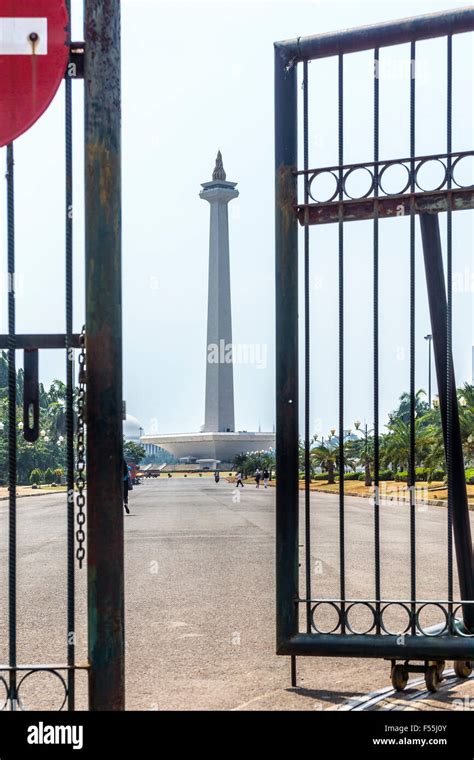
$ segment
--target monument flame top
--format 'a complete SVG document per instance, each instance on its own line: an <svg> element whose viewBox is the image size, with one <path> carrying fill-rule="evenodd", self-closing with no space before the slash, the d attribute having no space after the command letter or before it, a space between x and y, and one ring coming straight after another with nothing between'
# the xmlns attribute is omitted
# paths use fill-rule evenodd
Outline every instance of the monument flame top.
<svg viewBox="0 0 474 760"><path fill-rule="evenodd" d="M213 181L226 181L226 173L224 169L221 151L219 150L217 154L215 167L212 176Z"/></svg>

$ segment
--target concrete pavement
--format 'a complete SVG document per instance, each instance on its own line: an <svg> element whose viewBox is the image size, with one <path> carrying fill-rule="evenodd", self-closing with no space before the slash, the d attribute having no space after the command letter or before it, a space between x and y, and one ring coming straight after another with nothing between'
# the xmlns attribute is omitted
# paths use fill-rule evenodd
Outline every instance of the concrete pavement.
<svg viewBox="0 0 474 760"><path fill-rule="evenodd" d="M256 489L250 481L240 492L222 479L218 485L208 479L161 479L146 482L130 494L131 516L125 518L126 553L127 709L233 709L327 709L359 694L389 685L389 663L354 659L298 658L298 690L289 688L289 659L274 655L274 489ZM57 495L18 500L18 662L65 662L66 610L65 496ZM312 540L313 596L338 596L338 497L316 493L312 495ZM369 501L349 497L346 502L347 568L348 594L355 598L373 597L373 520ZM419 598L446 598L446 509L430 507L417 513L418 529ZM382 585L384 598L407 599L409 594L408 513L407 505L390 503L382 508ZM0 503L0 660L5 662L8 655L6 631L7 615L7 503ZM53 710L60 698L59 684L53 688L53 676L35 676L24 685L24 703ZM77 597L76 601L78 661L86 657L85 570L77 572ZM84 675L78 678L78 707L86 707ZM364 624L362 612L353 622ZM438 622L432 615L422 622Z"/></svg>

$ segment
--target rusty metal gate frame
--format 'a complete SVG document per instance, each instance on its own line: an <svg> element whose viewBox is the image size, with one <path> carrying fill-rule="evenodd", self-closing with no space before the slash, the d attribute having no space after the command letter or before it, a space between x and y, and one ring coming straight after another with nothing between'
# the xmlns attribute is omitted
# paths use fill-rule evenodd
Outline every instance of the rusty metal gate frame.
<svg viewBox="0 0 474 760"><path fill-rule="evenodd" d="M120 3L107 0L84 0L84 42L71 42L70 24L71 2L67 0L70 57L65 77L65 138L66 182L64 214L66 235L65 256L65 333L60 335L17 334L15 328L15 246L14 145L7 146L8 292L8 335L0 335L0 348L8 351L9 535L8 564L8 609L9 661L0 665L0 680L6 691L4 709L22 709L21 684L34 673L51 673L60 681L64 689L63 709L75 710L75 673L84 669L88 674L89 710L123 710L125 705L124 669L124 577L122 385L121 213L121 64ZM34 430L28 431L34 441L38 426L38 351L61 348L65 353L66 368L67 490L64 503L67 526L67 628L64 632L66 660L61 664L22 664L17 657L17 645L16 412L16 351L24 350L25 388L35 416ZM75 472L77 464L74 452L73 370L75 350L81 348L81 336L73 333L73 186L72 83L74 79L84 79L85 125L85 226L86 312L85 346L80 358L82 373L79 381L85 390L85 423L87 431L87 527L84 533L85 512L82 507L83 493L80 487L77 518L75 511ZM75 554L82 568L82 559L87 556L88 662L77 662L75 647ZM83 476L83 460L78 477ZM87 539L87 554L83 545Z"/></svg>
<svg viewBox="0 0 474 760"><path fill-rule="evenodd" d="M381 47L410 42L413 61L416 41L440 37L447 37L448 101L450 97L452 34L474 31L474 9L468 8L275 43L276 323L277 486L276 491L276 654L292 656L292 683L296 685L295 656L338 656L378 658L433 661L474 659L473 586L474 582L472 550L451 348L451 252L448 247L448 283L446 296L437 213L448 212L448 229L453 210L474 207L474 187L456 187L452 180L453 165L465 154L452 154L449 126L446 154L434 157L445 161L445 182L436 192L417 192L416 171L429 157L414 155L414 116L411 127L411 154L408 158L379 161L378 140L374 140L374 160L363 164L344 165L341 132L344 53L373 50L375 63ZM308 323L309 224L335 222L339 224L339 304L343 296L341 272L343 265L343 222L364 218L374 220L374 283L378 273L378 223L385 217L393 216L401 203L411 222L410 264L414 267L414 227L416 215L420 216L436 365L448 471L448 524L454 528L462 602L452 600L452 580L448 601L439 603L446 616L446 625L425 633L418 620L423 601L416 598L416 576L412 572L411 598L404 601L409 617L402 655L397 636L386 631L383 625L384 607L398 602L381 598L379 572L373 600L346 600L344 580L344 481L340 477L340 598L328 601L336 611L339 620L333 632L319 633L313 619L318 606L326 601L312 598L310 577L309 366L309 337L305 334L305 540L306 592L301 595L299 577L299 377L298 228L303 226L305 249L305 287L304 310L305 330ZM334 56L339 60L339 164L321 169L309 169L307 135L308 61ZM407 187L395 197L384 193L379 182L385 167L400 161L408 171ZM346 192L345 178L355 167L367 167L373 177L370 190L363 198L353 200ZM316 202L311 195L311 182L320 171L332 171L338 187L329 202ZM303 64L304 134L304 168L298 167L297 64ZM351 604L364 604L373 613L373 627L365 633L352 632L347 618ZM375 567L380 568L379 480L376 476L374 501ZM414 553L415 466L410 473L411 548ZM410 372L412 445L414 450L414 360ZM343 409L340 390L339 423L339 463L343 462ZM304 177L304 201L298 200L298 176ZM378 315L374 322L374 351L378 351ZM306 611L306 631L300 631L300 608ZM376 434L378 447L378 390L375 399ZM452 537L448 538L448 563L453 561ZM343 321L340 311L339 339L343 346ZM411 322L411 343L414 347L414 318ZM411 82L411 101L414 107L414 81ZM378 100L378 83L373 96ZM412 303L416 295L411 284Z"/></svg>

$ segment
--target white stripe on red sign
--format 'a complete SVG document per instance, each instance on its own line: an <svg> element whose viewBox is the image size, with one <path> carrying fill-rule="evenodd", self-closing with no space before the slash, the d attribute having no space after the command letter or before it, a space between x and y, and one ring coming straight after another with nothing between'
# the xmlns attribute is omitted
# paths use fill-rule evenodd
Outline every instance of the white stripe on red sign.
<svg viewBox="0 0 474 760"><path fill-rule="evenodd" d="M33 53L37 55L47 55L48 49L48 38L47 40L48 27L47 18L30 18L20 17L10 18L0 17L0 55L32 55ZM30 36L31 34L36 41L32 42ZM33 35L37 35L36 39Z"/></svg>

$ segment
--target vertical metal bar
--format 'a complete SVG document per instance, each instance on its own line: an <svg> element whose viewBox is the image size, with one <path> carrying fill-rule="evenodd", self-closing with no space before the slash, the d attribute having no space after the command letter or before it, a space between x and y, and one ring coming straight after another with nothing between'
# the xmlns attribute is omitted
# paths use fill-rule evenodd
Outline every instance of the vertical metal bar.
<svg viewBox="0 0 474 760"><path fill-rule="evenodd" d="M305 390L304 407L305 431L304 435L305 481L305 561L306 583L306 618L307 632L311 633L311 604L310 600L312 596L311 583L311 506L310 501L311 495L310 488L311 478L310 455L310 272L309 249L309 229L307 207L309 200L308 174L304 178L304 201L306 208L305 212L304 237L304 293L305 297L304 308L305 354ZM309 140L308 133L309 129L308 102L308 61L303 64L304 154L304 168L307 172L309 166Z"/></svg>
<svg viewBox="0 0 474 760"><path fill-rule="evenodd" d="M338 246L339 320L339 451L338 455L339 463L339 516L340 582L341 614L341 633L345 633L345 513L344 490L344 236L342 207L340 207L339 214L338 231L339 235ZM338 158L340 167L344 162L344 135L343 112L344 95L343 90L343 73L344 59L341 53L338 58ZM339 168L339 202L343 201L343 170Z"/></svg>
<svg viewBox="0 0 474 760"><path fill-rule="evenodd" d="M121 213L121 90L120 3L109 0L85 0L85 164L87 392L88 568L88 616L90 673L89 692L91 710L123 710L125 702L124 683L124 570L122 400Z"/></svg>
<svg viewBox="0 0 474 760"><path fill-rule="evenodd" d="M410 490L410 592L412 617L411 626L411 634L416 636L416 622L415 618L416 608L416 486L415 463L416 432L415 427L415 359L415 309L416 299L415 266L415 216L412 199L412 204L410 212L410 432L408 485ZM414 167L415 145L415 94L416 74L415 67L416 43L412 42L410 48L410 155L411 159L410 170L410 185L411 193L415 193L415 171Z"/></svg>
<svg viewBox="0 0 474 760"><path fill-rule="evenodd" d="M39 436L39 353L38 349L25 349L23 362L24 378L23 401L23 435L25 440L31 443L36 442Z"/></svg>
<svg viewBox="0 0 474 760"><path fill-rule="evenodd" d="M298 225L294 209L297 199L297 86L296 67L288 63L275 45L275 179L276 183L275 222L276 263L276 454L277 480L276 505L276 619L277 653L286 641L298 631L298 612L297 608L299 564L298 549L299 540L298 529L299 524L298 409Z"/></svg>
<svg viewBox="0 0 474 760"><path fill-rule="evenodd" d="M447 412L446 429L446 454L448 487L447 540L448 609L451 621L453 613L453 485L453 447L452 443L453 423L453 395L452 380L454 375L452 337L452 214L451 203L449 203L447 214L447 318L446 341ZM448 155L447 164L447 187L449 191L452 187L451 174L452 130L452 37L448 35L447 40L447 151ZM457 405L456 392L454 396Z"/></svg>
<svg viewBox="0 0 474 760"><path fill-rule="evenodd" d="M376 633L381 633L380 621L381 609L381 573L380 550L380 492L379 469L380 465L379 446L379 294L379 227L378 204L375 200L374 211L373 242L373 370L374 388L373 392L374 416L374 546L375 580L376 620ZM375 48L374 54L374 195L377 199L379 192L378 182L379 140L379 49Z"/></svg>
<svg viewBox="0 0 474 760"><path fill-rule="evenodd" d="M420 213L420 220L429 305L433 339L433 348L438 386L438 390L446 456L448 441L448 380L446 372L447 360L446 354L447 340L447 303L440 234L437 214ZM465 477L461 434L454 371L451 359L451 376L449 384L450 389L451 425L449 432L451 451L452 473L451 488L453 529L461 597L462 600L474 600L474 562ZM474 604L463 604L463 617L465 626L474 634Z"/></svg>
<svg viewBox="0 0 474 760"><path fill-rule="evenodd" d="M297 656L293 655L290 658L290 667L291 671L290 675L291 681L291 686L294 688L298 687L297 686L297 670L296 657Z"/></svg>
<svg viewBox="0 0 474 760"><path fill-rule="evenodd" d="M15 711L17 704L17 674L15 669L17 665L17 609L16 586L17 566L16 543L16 498L17 476L17 450L16 405L17 400L16 383L16 338L15 334L16 324L15 293L15 218L14 195L14 146L10 143L7 147L7 230L8 240L7 244L8 266L8 441L9 463L9 546L8 552L9 560L8 586L9 600L9 664L10 668L9 693L11 709Z"/></svg>
<svg viewBox="0 0 474 760"><path fill-rule="evenodd" d="M66 452L67 487L67 644L68 680L68 710L74 710L75 702L75 672L73 668L75 661L75 546L74 521L75 517L74 492L74 430L73 389L74 351L72 347L73 321L73 149L72 122L72 81L68 72L65 79L65 284L66 360ZM71 1L67 0L68 20L68 40L71 41Z"/></svg>
<svg viewBox="0 0 474 760"><path fill-rule="evenodd" d="M431 347L432 337L431 335L428 341L429 347L429 354L428 383L428 388L429 406L431 409L432 405L432 401L431 403L432 395L431 389L432 385L432 381L431 376L432 378L431 365L432 362L431 357Z"/></svg>

